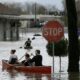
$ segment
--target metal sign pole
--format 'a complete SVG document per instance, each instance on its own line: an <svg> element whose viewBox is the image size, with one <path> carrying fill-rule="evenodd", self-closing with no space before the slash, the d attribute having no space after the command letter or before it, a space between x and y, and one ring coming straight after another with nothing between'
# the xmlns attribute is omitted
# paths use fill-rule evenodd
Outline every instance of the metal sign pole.
<svg viewBox="0 0 80 80"><path fill-rule="evenodd" d="M60 61L59 65L60 64L59 76L60 80L61 78L61 56L59 56Z"/></svg>
<svg viewBox="0 0 80 80"><path fill-rule="evenodd" d="M61 56L59 57L60 59L60 68L59 72L61 72Z"/></svg>
<svg viewBox="0 0 80 80"><path fill-rule="evenodd" d="M52 64L53 62L52 69L52 78L54 78L54 43L52 43L53 45L53 61Z"/></svg>

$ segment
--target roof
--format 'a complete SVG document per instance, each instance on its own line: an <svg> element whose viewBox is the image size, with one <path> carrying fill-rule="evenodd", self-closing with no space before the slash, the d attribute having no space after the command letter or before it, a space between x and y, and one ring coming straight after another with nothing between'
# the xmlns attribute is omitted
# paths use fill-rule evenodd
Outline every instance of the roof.
<svg viewBox="0 0 80 80"><path fill-rule="evenodd" d="M1 3L0 4L0 15L19 15L19 12L18 14L17 10L10 8L7 6Z"/></svg>
<svg viewBox="0 0 80 80"><path fill-rule="evenodd" d="M35 15L0 15L0 18L8 19L21 20L30 20L35 19ZM62 17L60 16L48 15L37 15L36 19L48 20L51 19L49 20L54 19L58 19Z"/></svg>

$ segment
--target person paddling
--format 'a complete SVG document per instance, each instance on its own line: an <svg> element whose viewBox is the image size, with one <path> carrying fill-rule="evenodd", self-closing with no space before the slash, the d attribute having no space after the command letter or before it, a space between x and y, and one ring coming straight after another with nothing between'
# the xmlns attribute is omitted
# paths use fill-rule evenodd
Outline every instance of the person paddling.
<svg viewBox="0 0 80 80"><path fill-rule="evenodd" d="M15 55L16 50L14 49L15 50L11 50L10 55L11 53L9 60L10 65L11 64L15 64L18 63L18 58L16 54Z"/></svg>
<svg viewBox="0 0 80 80"><path fill-rule="evenodd" d="M33 63L34 61L35 65L36 66L42 66L42 55L40 55L40 50L36 50L35 53L36 55L29 61Z"/></svg>
<svg viewBox="0 0 80 80"><path fill-rule="evenodd" d="M31 47L31 41L29 37L25 43L25 48L27 48Z"/></svg>
<svg viewBox="0 0 80 80"><path fill-rule="evenodd" d="M27 52L25 55L25 61L24 59L21 63L26 66L31 66L30 60L31 60L30 56Z"/></svg>

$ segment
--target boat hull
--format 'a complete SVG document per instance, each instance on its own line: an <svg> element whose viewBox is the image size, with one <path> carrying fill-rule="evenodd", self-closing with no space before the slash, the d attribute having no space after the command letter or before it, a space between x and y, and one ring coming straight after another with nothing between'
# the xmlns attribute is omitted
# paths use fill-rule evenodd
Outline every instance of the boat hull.
<svg viewBox="0 0 80 80"><path fill-rule="evenodd" d="M31 73L44 74L51 74L51 66L19 66L18 64L18 66L10 64L4 60L2 60L2 69L5 70L3 69L10 70L15 70L20 72Z"/></svg>

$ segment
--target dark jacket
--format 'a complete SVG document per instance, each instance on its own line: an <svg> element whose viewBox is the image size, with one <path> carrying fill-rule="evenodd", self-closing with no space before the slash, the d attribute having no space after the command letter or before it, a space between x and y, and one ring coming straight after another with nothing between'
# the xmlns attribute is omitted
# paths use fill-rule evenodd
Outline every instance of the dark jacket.
<svg viewBox="0 0 80 80"><path fill-rule="evenodd" d="M24 61L20 62L26 66L31 66L32 65L30 61L31 59L27 60L28 61L24 60L22 60Z"/></svg>
<svg viewBox="0 0 80 80"><path fill-rule="evenodd" d="M35 62L35 66L42 66L42 56L41 55L38 55L34 56L31 60L31 62Z"/></svg>
<svg viewBox="0 0 80 80"><path fill-rule="evenodd" d="M29 40L25 42L25 46L26 46L30 47L31 45L31 40Z"/></svg>

